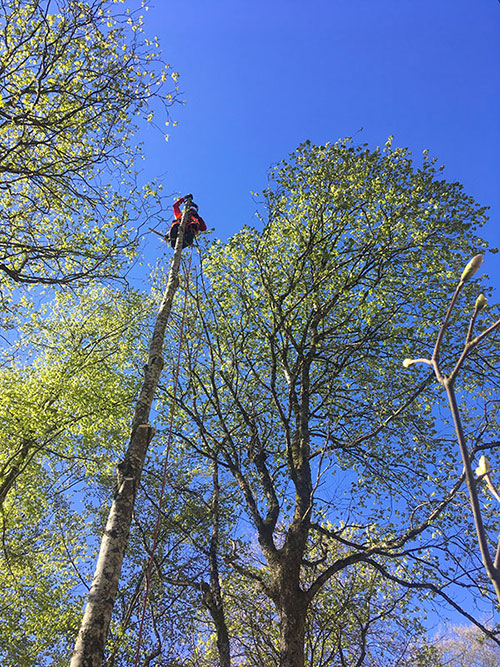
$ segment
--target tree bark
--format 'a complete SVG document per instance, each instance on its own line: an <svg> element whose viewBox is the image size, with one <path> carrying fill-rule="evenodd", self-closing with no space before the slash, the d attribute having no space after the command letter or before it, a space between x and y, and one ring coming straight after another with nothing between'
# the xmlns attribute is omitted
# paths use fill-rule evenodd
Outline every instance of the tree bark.
<svg viewBox="0 0 500 667"><path fill-rule="evenodd" d="M128 540L134 505L148 446L154 434L154 430L148 423L152 404L163 365L162 351L166 327L177 287L183 240L191 199L187 197L179 230L168 280L151 339L144 380L135 407L129 444L124 459L118 466L118 483L102 541L92 585L71 661L71 667L100 667L103 662L105 644L117 591L124 556Z"/></svg>
<svg viewBox="0 0 500 667"><path fill-rule="evenodd" d="M219 660L219 667L231 667L230 644L229 636L222 599L220 595L220 588L218 587L216 591L212 590L209 584L204 581L202 585L203 597L203 601L210 614L216 630L216 637L217 649Z"/></svg>
<svg viewBox="0 0 500 667"><path fill-rule="evenodd" d="M305 637L305 623L307 606L302 599L304 595L300 590L294 591L285 586L281 592L279 605L280 628L280 667L304 667L305 661L305 653L304 649Z"/></svg>

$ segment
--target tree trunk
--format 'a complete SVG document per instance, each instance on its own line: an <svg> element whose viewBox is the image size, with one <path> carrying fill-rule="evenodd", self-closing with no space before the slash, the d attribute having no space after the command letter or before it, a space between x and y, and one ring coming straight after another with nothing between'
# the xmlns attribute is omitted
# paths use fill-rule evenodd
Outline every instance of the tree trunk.
<svg viewBox="0 0 500 667"><path fill-rule="evenodd" d="M284 600L279 610L280 622L280 667L304 667L305 661L305 653L304 649L305 637L305 628L306 608L299 596L290 595Z"/></svg>
<svg viewBox="0 0 500 667"><path fill-rule="evenodd" d="M150 345L144 380L137 401L132 422L130 442L123 461L118 466L118 483L102 541L95 573L86 608L71 660L71 667L102 667L105 644L118 587L125 550L127 546L135 499L148 447L155 430L149 425L149 415L163 365L162 351L165 331L178 281L183 239L191 199L187 197L179 230L173 259L165 292L158 314Z"/></svg>
<svg viewBox="0 0 500 667"><path fill-rule="evenodd" d="M212 531L209 550L210 584L204 587L204 602L208 609L214 623L216 629L218 654L220 667L231 667L230 646L229 634L226 621L221 589L218 562L219 540L219 506L220 488L219 483L217 459L213 459L213 487L211 512L212 516Z"/></svg>
<svg viewBox="0 0 500 667"><path fill-rule="evenodd" d="M130 463L127 477L122 476L121 483L112 504L107 523L101 543L100 551L90 593L71 662L71 667L98 667L102 666L106 638L111 618L114 601L116 596L123 559L128 539L132 514L136 492L136 485L139 481L146 452L153 433L153 428L142 425L137 428L127 453Z"/></svg>
<svg viewBox="0 0 500 667"><path fill-rule="evenodd" d="M230 648L229 637L225 623L225 619L223 617L220 630L217 635L217 644L220 663L220 667L231 667Z"/></svg>
<svg viewBox="0 0 500 667"><path fill-rule="evenodd" d="M278 556L278 562L270 568L274 581L272 588L272 595L279 617L279 633L280 641L279 645L280 667L304 667L305 661L305 624L307 611L310 600L308 593L303 591L300 585L300 578L301 564L308 532L306 526L306 519L290 527L284 544Z"/></svg>
<svg viewBox="0 0 500 667"><path fill-rule="evenodd" d="M204 603L210 614L216 630L216 639L219 662L219 667L231 667L230 644L229 635L226 622L224 610L221 599L216 597L206 582L203 588Z"/></svg>

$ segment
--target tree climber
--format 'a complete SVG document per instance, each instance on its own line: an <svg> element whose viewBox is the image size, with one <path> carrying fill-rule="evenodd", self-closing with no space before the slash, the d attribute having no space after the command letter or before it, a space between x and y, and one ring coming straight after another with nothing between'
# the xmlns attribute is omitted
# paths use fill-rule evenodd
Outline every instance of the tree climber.
<svg viewBox="0 0 500 667"><path fill-rule="evenodd" d="M203 219L198 213L198 206L192 202L188 212L188 217L184 233L183 242L183 248L193 245L195 236L200 232L206 231L207 227ZM174 218L169 234L169 238L172 248L175 248L179 227L182 217L180 207L187 197L192 198L192 195L187 195L177 200L173 205Z"/></svg>

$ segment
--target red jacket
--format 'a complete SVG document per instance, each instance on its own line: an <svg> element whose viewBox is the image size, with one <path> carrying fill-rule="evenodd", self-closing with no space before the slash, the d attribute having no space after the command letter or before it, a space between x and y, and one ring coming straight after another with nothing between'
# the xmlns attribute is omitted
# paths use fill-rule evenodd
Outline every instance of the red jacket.
<svg viewBox="0 0 500 667"><path fill-rule="evenodd" d="M203 219L193 207L189 211L189 217L187 223L188 226L192 225L196 225L198 227L198 231L206 231L207 229L206 225ZM173 210L175 219L173 224L179 223L182 216L180 206L184 201L186 197L182 197L173 204Z"/></svg>

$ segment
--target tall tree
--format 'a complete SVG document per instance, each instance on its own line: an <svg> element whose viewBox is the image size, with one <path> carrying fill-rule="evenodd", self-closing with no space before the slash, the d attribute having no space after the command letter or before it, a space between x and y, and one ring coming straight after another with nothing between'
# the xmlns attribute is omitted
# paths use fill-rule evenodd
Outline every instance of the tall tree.
<svg viewBox="0 0 500 667"><path fill-rule="evenodd" d="M469 537L467 518L452 511L463 504L462 479L449 434L441 432L435 417L441 399L427 374L407 386L400 361L418 340L420 349L432 349L432 327L445 309L447 295L468 258L487 246L474 232L485 220L485 210L464 194L461 185L440 180L435 163L426 156L416 169L407 150L387 146L374 151L345 142L323 146L302 145L289 159L277 165L271 175L272 186L264 194L269 216L262 233L246 227L226 244L214 243L204 260L202 278L193 296L197 316L189 320L188 348L178 400L184 412L177 431L187 448L211 459L217 450L219 470L238 484L247 519L254 529L259 549L235 551L232 565L254 582L274 604L279 620L279 664L283 667L303 667L307 616L313 602L334 576L361 566L375 571L389 582L453 600L443 589L452 582L470 584L471 572L482 583L476 550ZM484 392L492 377L480 373L482 360L475 358L477 372L468 385ZM440 554L456 560L451 545L472 563L466 572L457 569ZM451 336L445 343L450 351L458 349L458 341Z"/></svg>
<svg viewBox="0 0 500 667"><path fill-rule="evenodd" d="M87 583L91 577L97 542L104 520L102 505L107 499L115 481L114 460L127 434L127 420L136 391L141 360L142 335L148 315L146 298L131 292L127 295L108 288L89 288L79 293L59 293L21 325L12 360L10 350L4 354L10 362L0 369L0 387L3 399L0 405L0 579L2 591L0 610L0 659L3 664L30 665L40 664L67 665L76 633Z"/></svg>
<svg viewBox="0 0 500 667"><path fill-rule="evenodd" d="M163 109L173 101L173 95L165 91L169 66L161 62L158 43L144 38L140 10L123 9L113 0L1 0L0 5L0 209L0 287L5 294L14 285L67 283L95 276L116 276L137 240L133 227L139 220L144 224L153 210L147 203L155 189L150 185L143 194L137 186L133 162L141 152L134 138L139 119L152 120L154 112Z"/></svg>
<svg viewBox="0 0 500 667"><path fill-rule="evenodd" d="M179 228L174 252L169 269L168 279L156 317L148 348L147 363L144 367L144 375L132 415L129 442L123 459L117 468L117 482L111 507L102 539L97 563L84 614L71 660L72 667L98 666L102 664L113 607L117 595L122 566L134 512L135 502L148 449L155 431L149 422L152 408L164 363L163 353L166 329L178 285L184 234L189 216L192 197L188 194Z"/></svg>

